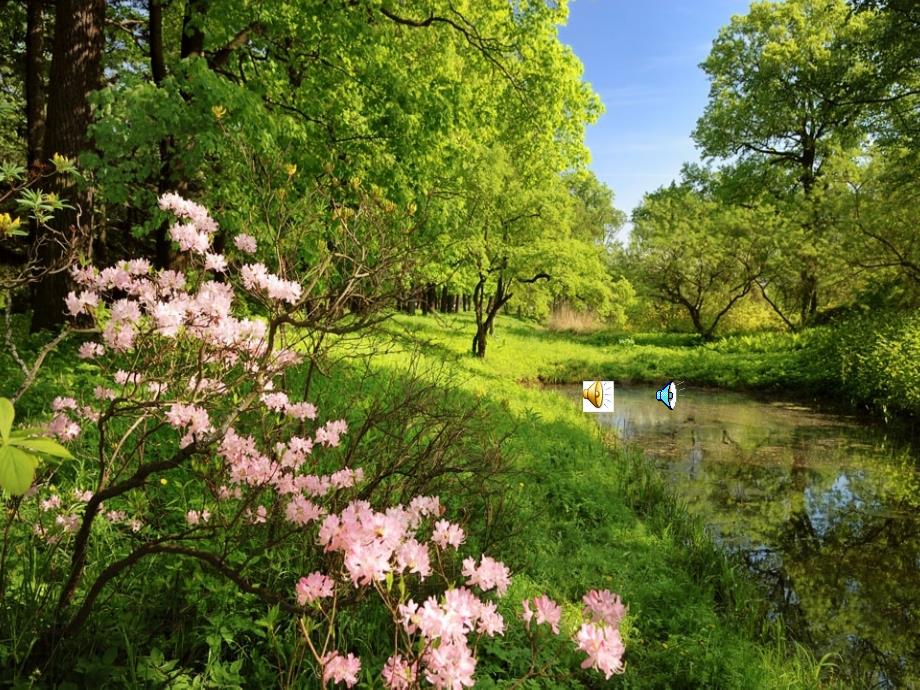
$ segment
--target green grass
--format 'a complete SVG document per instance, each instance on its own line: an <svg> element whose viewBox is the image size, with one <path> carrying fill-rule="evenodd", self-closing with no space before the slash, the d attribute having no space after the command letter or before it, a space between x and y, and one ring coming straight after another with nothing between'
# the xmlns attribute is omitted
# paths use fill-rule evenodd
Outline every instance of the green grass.
<svg viewBox="0 0 920 690"><path fill-rule="evenodd" d="M706 344L692 334L624 334L604 331L584 334L554 332L532 323L505 317L500 320L489 343L486 363L465 363L468 370L486 379L497 375L521 381L541 381L549 383L568 383L597 379L650 382L678 378L689 385L709 385L736 388L814 389L827 381L827 374L816 370L802 353L815 339L813 332L802 336L779 333L732 337ZM436 317L399 317L390 330L394 333L408 334L454 361L468 352L473 324L468 314Z"/></svg>

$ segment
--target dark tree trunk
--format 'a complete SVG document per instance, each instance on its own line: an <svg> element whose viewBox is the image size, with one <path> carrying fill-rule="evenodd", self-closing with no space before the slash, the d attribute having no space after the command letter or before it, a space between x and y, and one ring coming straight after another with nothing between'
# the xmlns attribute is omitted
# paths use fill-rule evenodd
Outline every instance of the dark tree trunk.
<svg viewBox="0 0 920 690"><path fill-rule="evenodd" d="M207 7L207 0L187 0L183 18L182 35L180 47L180 57L185 58L202 55L204 48L204 35L202 27L202 23Z"/></svg>
<svg viewBox="0 0 920 690"><path fill-rule="evenodd" d="M49 92L44 153L49 156L55 153L74 158L89 145L87 130L92 120L88 95L100 86L102 53L104 41L105 0L59 0L56 4L54 39L49 83L52 87ZM63 302L67 288L66 275L60 272L47 274L34 289L32 331L57 327L63 322ZM59 177L54 180L54 189L76 209L59 211L52 222L52 229L65 233L78 222L78 209L82 216L79 222L88 223L92 201L89 193L70 184L68 180ZM41 257L45 269L51 269L60 264L63 258L61 246L54 242L42 242Z"/></svg>
<svg viewBox="0 0 920 690"><path fill-rule="evenodd" d="M27 0L27 17L25 90L27 133L27 165L32 166L42 161L45 131L44 50L44 21L43 12L44 0Z"/></svg>
<svg viewBox="0 0 920 690"><path fill-rule="evenodd" d="M495 294L486 301L484 294L486 279L486 275L481 275L473 294L473 303L476 319L476 332L472 341L472 352L476 357L485 358L488 337L494 333L494 320L498 312L512 297L512 293L506 291L504 278L499 274Z"/></svg>
<svg viewBox="0 0 920 690"><path fill-rule="evenodd" d="M151 72L154 83L159 88L166 76L166 71L163 38L162 0L150 0L148 8L148 20ZM160 169L158 174L157 189L159 196L171 190L172 164L171 151L174 144L172 137L166 136L159 144ZM171 261L171 245L168 235L168 222L163 221L155 230L155 263L158 268L169 268Z"/></svg>

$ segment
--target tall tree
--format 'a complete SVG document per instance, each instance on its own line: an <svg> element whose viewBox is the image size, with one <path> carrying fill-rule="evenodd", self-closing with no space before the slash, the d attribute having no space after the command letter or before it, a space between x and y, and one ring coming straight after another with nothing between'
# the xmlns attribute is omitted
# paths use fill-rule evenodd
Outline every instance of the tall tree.
<svg viewBox="0 0 920 690"><path fill-rule="evenodd" d="M45 129L44 36L44 0L27 0L26 7L27 16L26 37L25 74L24 84L25 89L27 136L27 161L30 166L43 159Z"/></svg>
<svg viewBox="0 0 920 690"><path fill-rule="evenodd" d="M837 151L857 145L864 136L868 102L885 98L890 90L865 48L872 38L874 15L870 12L855 14L845 0L786 0L782 2L755 2L747 15L734 17L729 25L722 29L702 67L711 80L710 99L693 135L706 156L765 160L789 171L795 183L789 194L802 193L808 206L826 161ZM798 327L813 322L822 299L818 289L821 270L820 252L815 246L825 226L817 204L802 214L803 235L786 264L797 263L794 292L797 296ZM795 323L791 314L784 313L776 299L770 302L787 323Z"/></svg>
<svg viewBox="0 0 920 690"><path fill-rule="evenodd" d="M100 87L106 3L102 0L58 0L55 13L53 50L49 81L50 87L47 108L47 118L44 150L46 155L59 154L74 159L89 146L88 129L91 122L90 93ZM32 330L58 326L63 320L66 277L60 273L53 273L45 276L34 290ZM61 175L54 180L57 192L66 198L73 208L58 213L53 221L53 230L66 234L69 227L77 223L87 223L93 200L87 190L74 185ZM62 257L60 245L53 241L43 241L42 246L42 260L49 266L60 262Z"/></svg>

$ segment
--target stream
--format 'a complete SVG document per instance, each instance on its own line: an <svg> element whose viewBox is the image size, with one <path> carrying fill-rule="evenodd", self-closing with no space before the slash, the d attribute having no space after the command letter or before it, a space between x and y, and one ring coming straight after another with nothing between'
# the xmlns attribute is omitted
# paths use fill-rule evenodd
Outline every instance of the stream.
<svg viewBox="0 0 920 690"><path fill-rule="evenodd" d="M615 429L623 442L639 444L693 513L701 517L716 542L746 564L773 601L773 617L781 616L797 639L807 645L818 658L831 651L842 677L857 687L898 688L920 687L920 450L880 427L863 424L855 417L826 413L809 405L714 390L681 389L673 412L654 399L656 386L622 386L616 383L614 412L594 414L599 424ZM581 403L581 386L563 389Z"/></svg>

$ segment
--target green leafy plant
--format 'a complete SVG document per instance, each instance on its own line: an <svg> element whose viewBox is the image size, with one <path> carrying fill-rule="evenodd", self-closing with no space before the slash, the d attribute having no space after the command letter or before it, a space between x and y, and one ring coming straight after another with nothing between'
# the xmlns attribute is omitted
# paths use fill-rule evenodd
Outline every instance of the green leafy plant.
<svg viewBox="0 0 920 690"><path fill-rule="evenodd" d="M0 488L13 495L21 495L26 493L33 482L40 455L46 455L67 459L72 457L68 450L52 439L39 435L40 430L31 428L13 431L12 428L15 417L15 410L11 401L5 398L0 398L0 467Z"/></svg>

